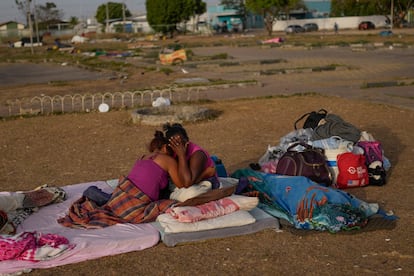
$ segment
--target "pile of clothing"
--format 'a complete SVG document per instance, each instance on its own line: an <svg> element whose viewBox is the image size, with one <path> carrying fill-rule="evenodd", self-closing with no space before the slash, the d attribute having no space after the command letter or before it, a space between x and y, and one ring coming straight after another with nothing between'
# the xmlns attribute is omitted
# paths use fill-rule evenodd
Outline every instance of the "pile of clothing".
<svg viewBox="0 0 414 276"><path fill-rule="evenodd" d="M316 118L309 115L302 128L297 128L295 123L295 130L282 137L279 144L275 146L269 146L265 153L259 160L257 164L250 164L253 169L268 173L284 174L280 166L278 166L279 161L289 152L295 151L300 152L310 147L323 153L323 157L328 168L330 176L330 183L325 183L327 186L332 185L337 188L342 189L372 185L376 185L380 186L385 184L387 172L391 167L390 161L385 155L381 142L375 139L372 134L360 130L352 124L344 120L339 115L328 113L323 113L315 112L320 117ZM288 175L303 175L299 173L295 174L292 173Z"/></svg>
<svg viewBox="0 0 414 276"><path fill-rule="evenodd" d="M343 230L358 229L366 225L371 216L379 214L385 219L394 220L398 218L380 209L378 204L365 202L342 190L354 187L360 187L370 185L376 185L380 186L385 184L387 172L391 166L390 161L385 157L381 143L366 131L362 131L352 124L344 120L339 115L328 113L325 109L304 114L294 124L295 130L282 137L279 144L274 146L269 145L264 155L255 163L250 164L250 168L237 170L230 176L249 182L245 193L259 192L260 203L259 207L267 212L292 224L295 228L302 229L327 230L334 233ZM306 118L302 128L297 127L298 122ZM319 153L322 157L323 163L315 158ZM328 179L321 177L326 172Z"/></svg>

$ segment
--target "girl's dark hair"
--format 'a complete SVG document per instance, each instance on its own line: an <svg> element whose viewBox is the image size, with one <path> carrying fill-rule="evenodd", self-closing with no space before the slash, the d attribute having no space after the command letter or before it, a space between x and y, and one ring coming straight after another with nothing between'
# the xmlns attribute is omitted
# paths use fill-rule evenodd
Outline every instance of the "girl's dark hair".
<svg viewBox="0 0 414 276"><path fill-rule="evenodd" d="M189 138L186 131L182 125L178 123L170 124L171 123L167 123L163 125L163 128L165 132L166 139L168 140L172 137L176 135L180 135L184 141L184 142L188 142L189 140Z"/></svg>
<svg viewBox="0 0 414 276"><path fill-rule="evenodd" d="M151 141L149 145L149 150L150 152L154 152L156 150L160 150L164 145L168 144L168 140L164 135L162 131L157 130L154 134L154 138Z"/></svg>

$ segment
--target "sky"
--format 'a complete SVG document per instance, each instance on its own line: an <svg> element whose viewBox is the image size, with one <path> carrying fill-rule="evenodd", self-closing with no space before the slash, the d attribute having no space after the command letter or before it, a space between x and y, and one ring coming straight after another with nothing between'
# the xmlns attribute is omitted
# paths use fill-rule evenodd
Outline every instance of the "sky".
<svg viewBox="0 0 414 276"><path fill-rule="evenodd" d="M32 0L32 3L39 5L45 5L46 2L51 2L55 3L58 9L63 11L64 15L64 20L66 20L73 16L77 17L81 19L93 18L97 10L98 6L107 2L117 2L121 3L124 2L129 10L133 13L145 12L145 0ZM18 10L14 0L0 0L0 23L10 21L15 21L25 23L24 15ZM213 5L219 3L219 0L203 0L209 5Z"/></svg>

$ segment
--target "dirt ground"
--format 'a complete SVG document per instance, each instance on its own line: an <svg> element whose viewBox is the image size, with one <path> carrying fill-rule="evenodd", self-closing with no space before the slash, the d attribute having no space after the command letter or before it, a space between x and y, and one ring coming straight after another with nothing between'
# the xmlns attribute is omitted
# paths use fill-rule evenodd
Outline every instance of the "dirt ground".
<svg viewBox="0 0 414 276"><path fill-rule="evenodd" d="M280 137L293 130L293 122L304 113L324 108L372 134L383 143L384 150L392 165L387 184L382 187L371 186L349 190L349 192L368 202L378 202L382 208L393 211L400 218L393 229L365 230L334 234L319 232L293 231L288 228L282 228L282 232L267 230L250 235L185 244L170 248L161 243L149 249L53 268L33 271L30 275L88 275L92 274L109 275L267 275L283 274L294 275L353 275L364 274L387 275L412 275L414 271L413 226L414 217L412 201L414 181L412 142L414 138L414 110L357 99L348 99L326 95L288 96L225 100L219 100L201 105L223 111L217 119L194 123L184 123L191 139L222 159L229 173L259 159L269 145L277 145ZM58 186L117 178L120 174L126 174L138 156L145 152L147 143L157 127L132 124L128 110L100 113L53 115L0 121L0 177L1 189L5 191L27 190L45 183ZM24 86L21 91L32 90L36 86ZM99 87L103 83L91 82L88 85ZM21 87L12 89L17 95ZM254 92L255 87L250 87L248 91Z"/></svg>

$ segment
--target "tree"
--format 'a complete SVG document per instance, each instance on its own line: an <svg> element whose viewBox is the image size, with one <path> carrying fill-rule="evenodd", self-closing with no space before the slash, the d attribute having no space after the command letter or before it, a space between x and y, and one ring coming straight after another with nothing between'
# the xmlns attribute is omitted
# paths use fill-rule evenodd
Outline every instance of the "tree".
<svg viewBox="0 0 414 276"><path fill-rule="evenodd" d="M201 0L194 0L195 4L195 6L194 11L195 15L200 15L206 12L207 10L207 6L205 2Z"/></svg>
<svg viewBox="0 0 414 276"><path fill-rule="evenodd" d="M202 4L202 1L192 0L146 0L147 20L152 29L163 34L170 34L170 36L173 36L173 32L177 30L177 24L179 23L188 21L191 17L201 13L205 4Z"/></svg>
<svg viewBox="0 0 414 276"><path fill-rule="evenodd" d="M394 16L393 21L396 26L401 26L402 24L405 20L405 18L410 10L413 9L414 5L414 0L395 0L394 3L393 8L394 6Z"/></svg>
<svg viewBox="0 0 414 276"><path fill-rule="evenodd" d="M377 3L382 1L355 0L332 0L331 5L331 16L337 17L342 16L360 16L373 15L378 14ZM388 6L388 12L390 9Z"/></svg>
<svg viewBox="0 0 414 276"><path fill-rule="evenodd" d="M45 23L55 21L61 21L63 17L64 13L61 10L57 9L57 7L55 3L51 2L46 2L45 5L40 5L40 4L35 6L35 10L36 16L39 22Z"/></svg>
<svg viewBox="0 0 414 276"><path fill-rule="evenodd" d="M199 17L199 16L203 14L207 11L207 7L206 3L201 0L194 0L195 4L194 11L194 15L196 24L198 23ZM198 28L198 25L195 26Z"/></svg>
<svg viewBox="0 0 414 276"><path fill-rule="evenodd" d="M308 10L306 6L303 1L304 0L289 0L287 4L284 9L285 14L288 16L288 20L290 17L290 12L293 10Z"/></svg>
<svg viewBox="0 0 414 276"><path fill-rule="evenodd" d="M35 18L38 23L39 21L40 28L47 28L51 23L55 23L57 21L61 21L64 15L63 11L59 10L54 2L47 2L43 5L39 4L34 6L32 11L31 4L32 0L15 0L16 5L19 11L25 16L27 21L27 25L29 25L28 15L30 11L30 14Z"/></svg>
<svg viewBox="0 0 414 276"><path fill-rule="evenodd" d="M32 14L33 13L31 10L31 0L15 0L15 3L18 9L26 19L26 25L29 25L29 21L28 14L29 10Z"/></svg>
<svg viewBox="0 0 414 276"><path fill-rule="evenodd" d="M265 26L269 36L271 36L273 31L273 26L276 21L278 17L282 12L286 10L286 8L289 4L289 0L246 0L246 5L247 9L253 12L258 14L262 14L264 18Z"/></svg>
<svg viewBox="0 0 414 276"><path fill-rule="evenodd" d="M73 27L74 27L79 24L79 20L78 17L74 16L71 16L69 20L69 24Z"/></svg>
<svg viewBox="0 0 414 276"><path fill-rule="evenodd" d="M124 11L126 17L130 17L131 16L131 12L125 7L123 3L109 2L105 3L107 4L103 4L98 7L96 13L95 17L98 23L105 24L107 19L107 7L108 9L108 19L114 19L123 18Z"/></svg>

